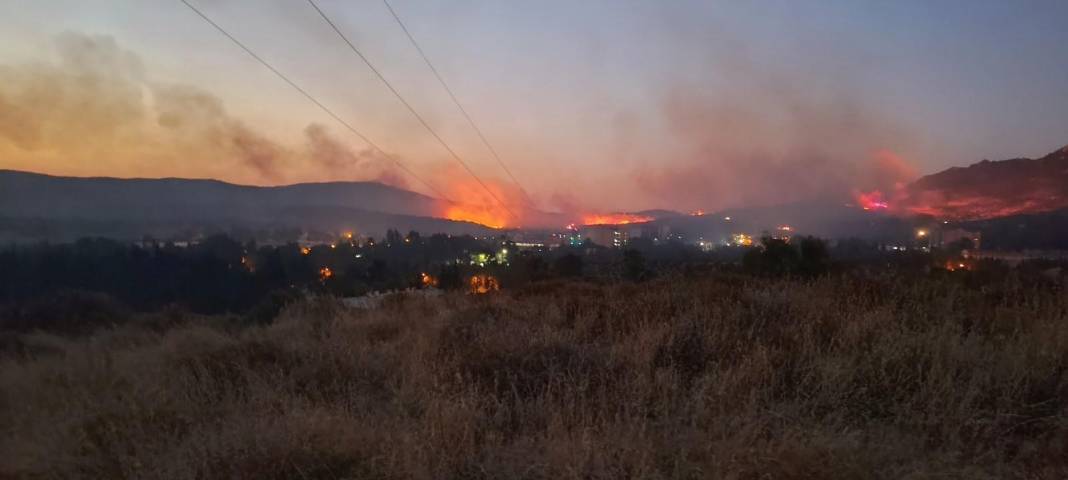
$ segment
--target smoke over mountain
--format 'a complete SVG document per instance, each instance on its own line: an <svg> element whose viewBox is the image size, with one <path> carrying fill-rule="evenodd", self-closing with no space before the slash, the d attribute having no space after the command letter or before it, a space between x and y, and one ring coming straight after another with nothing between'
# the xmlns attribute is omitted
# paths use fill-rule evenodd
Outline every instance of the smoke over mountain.
<svg viewBox="0 0 1068 480"><path fill-rule="evenodd" d="M674 209L708 209L785 203L815 196L834 196L845 198L855 189L891 189L916 177L915 169L894 152L910 147L914 137L905 124L889 114L872 107L856 91L854 80L830 74L815 79L791 78L773 66L758 65L738 53L724 52L717 53L714 86L685 86L669 90L660 103L664 134L673 148L633 172L639 188Z"/></svg>
<svg viewBox="0 0 1068 480"><path fill-rule="evenodd" d="M309 166L333 179L376 180L402 187L408 185L387 159L370 150L354 151L332 136L326 127L313 123L306 128L304 145L290 147L271 140L228 113L221 99L195 86L159 84L149 80L139 56L119 46L112 37L67 32L55 37L55 62L0 66L0 151L6 167L63 174L90 175L116 171L133 176L209 177L269 185L304 177Z"/></svg>

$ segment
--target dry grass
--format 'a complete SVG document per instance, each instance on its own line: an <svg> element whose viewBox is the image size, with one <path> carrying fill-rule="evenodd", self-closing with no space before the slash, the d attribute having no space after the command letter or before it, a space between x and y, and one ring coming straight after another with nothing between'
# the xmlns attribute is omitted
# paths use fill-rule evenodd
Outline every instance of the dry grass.
<svg viewBox="0 0 1068 480"><path fill-rule="evenodd" d="M669 278L642 285L543 284L521 291L478 297L454 296L393 302L373 312L345 311L328 299L290 307L274 324L231 333L194 323L158 333L121 328L74 340L35 334L22 340L41 353L0 363L1 478L730 478L1067 478L1068 462L1068 296L1059 289L1025 289L1011 279L981 288L935 279L833 277L816 280L760 280L720 275L679 285Z"/></svg>

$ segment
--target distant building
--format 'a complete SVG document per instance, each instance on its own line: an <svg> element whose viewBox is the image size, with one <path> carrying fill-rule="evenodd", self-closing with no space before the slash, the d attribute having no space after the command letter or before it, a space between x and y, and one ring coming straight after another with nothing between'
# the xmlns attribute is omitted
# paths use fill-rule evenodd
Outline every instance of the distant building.
<svg viewBox="0 0 1068 480"><path fill-rule="evenodd" d="M619 226L611 225L584 226L580 233L582 238L587 238L595 244L608 247L613 247L617 248L625 246L629 240L628 232Z"/></svg>

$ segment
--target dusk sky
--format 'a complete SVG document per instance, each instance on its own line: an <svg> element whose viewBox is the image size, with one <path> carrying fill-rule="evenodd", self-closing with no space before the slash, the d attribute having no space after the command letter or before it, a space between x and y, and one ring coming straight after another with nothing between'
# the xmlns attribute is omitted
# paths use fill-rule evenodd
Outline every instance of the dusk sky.
<svg viewBox="0 0 1068 480"><path fill-rule="evenodd" d="M886 188L915 176L981 160L1039 156L1068 144L1068 1L727 2L699 1L539 1L393 0L392 5L501 156L542 209L710 209L789 200L852 189ZM177 1L17 0L0 2L0 167L65 175L210 177L240 183L267 184L335 180L381 180L428 193ZM459 198L478 194L463 171L303 0L196 0L195 5L425 179ZM321 7L428 121L486 180L496 184L507 179L404 36L380 0L320 0Z"/></svg>

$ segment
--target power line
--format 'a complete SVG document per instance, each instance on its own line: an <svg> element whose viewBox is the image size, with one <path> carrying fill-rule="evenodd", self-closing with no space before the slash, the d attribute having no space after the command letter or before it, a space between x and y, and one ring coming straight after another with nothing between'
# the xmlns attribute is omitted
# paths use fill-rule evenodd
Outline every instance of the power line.
<svg viewBox="0 0 1068 480"><path fill-rule="evenodd" d="M525 198L529 197L526 190L503 161L494 147L490 143L476 123L461 104L452 90L448 85L410 32L392 7L388 0L382 0L388 10L409 40L453 102L483 143L499 165L513 182L520 188Z"/></svg>
<svg viewBox="0 0 1068 480"><path fill-rule="evenodd" d="M306 0L313 7L326 22L359 58L364 62L410 112L445 149L482 187L508 214L515 219L519 218L488 186L470 167L402 96L379 71L359 50L313 0Z"/></svg>
<svg viewBox="0 0 1068 480"><path fill-rule="evenodd" d="M186 0L179 0L213 27L256 60L296 90L330 116L367 144L387 158L409 175L417 180L435 194L447 201L455 203L431 184L417 175L394 156L386 152L375 143L340 117L329 108L241 42L209 17Z"/></svg>

